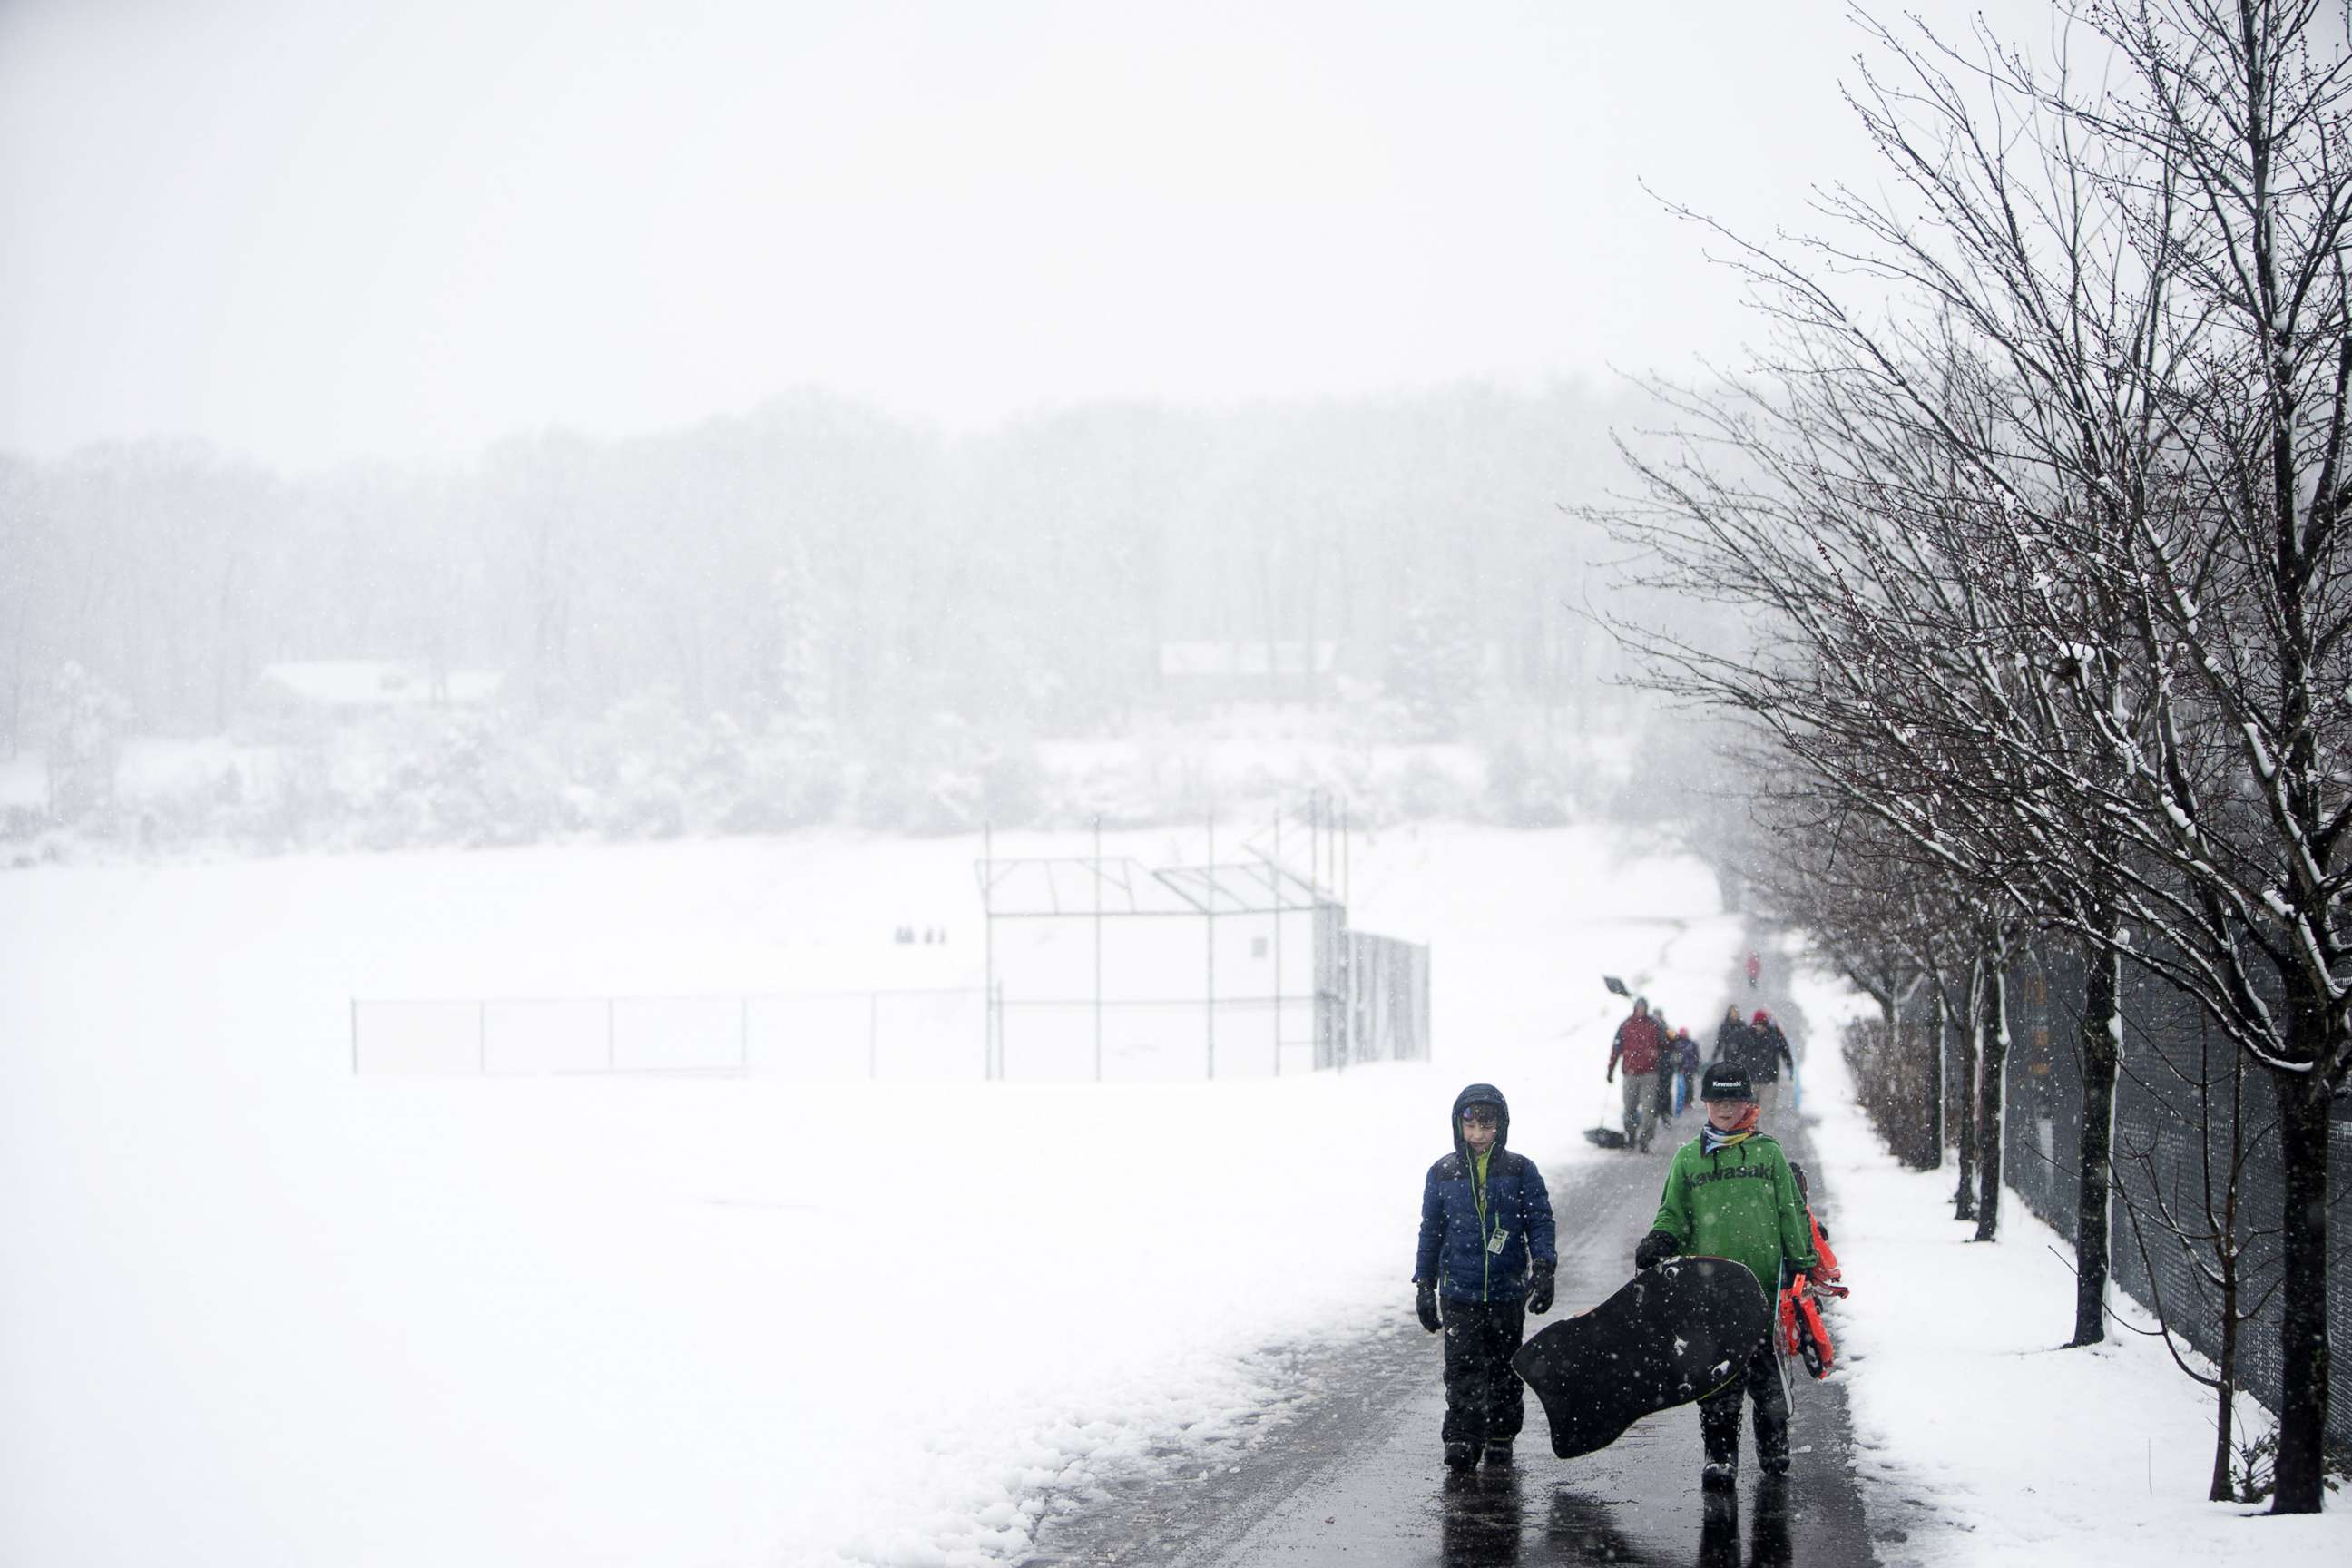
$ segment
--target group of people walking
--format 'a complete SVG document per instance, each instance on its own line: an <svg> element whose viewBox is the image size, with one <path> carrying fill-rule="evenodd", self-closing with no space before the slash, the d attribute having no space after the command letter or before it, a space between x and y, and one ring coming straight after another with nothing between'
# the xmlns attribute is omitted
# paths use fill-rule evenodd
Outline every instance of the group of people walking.
<svg viewBox="0 0 2352 1568"><path fill-rule="evenodd" d="M1414 1274L1417 1317L1425 1331L1444 1334L1446 1409L1441 1433L1445 1464L1455 1470L1507 1463L1524 1420L1524 1385L1510 1363L1525 1338L1526 1317L1548 1312L1555 1297L1556 1226L1545 1182L1534 1163L1508 1148L1509 1106L1496 1085L1477 1082L1456 1096L1450 1117L1453 1148L1425 1175ZM1737 1259L1773 1298L1795 1274L1819 1267L1811 1217L1791 1165L1763 1123L1777 1109L1780 1068L1795 1067L1788 1038L1762 1008L1744 1021L1734 1005L1717 1032L1717 1056L1700 1073L1687 1031L1667 1032L1663 1019L1638 997L1613 1041L1606 1075L1623 1069L1626 1146L1647 1151L1662 1112L1671 1118L1679 1090L1706 1105L1706 1123L1673 1155L1650 1228L1633 1255L1637 1271L1685 1254ZM1737 1468L1742 1403L1752 1404L1759 1468L1768 1478L1788 1470L1790 1400L1775 1335L1736 1377L1700 1403L1705 1483L1728 1486Z"/></svg>
<svg viewBox="0 0 2352 1568"><path fill-rule="evenodd" d="M1764 1116L1775 1116L1780 1109L1781 1070L1785 1066L1793 1075L1795 1063L1790 1042L1779 1023L1762 1007L1756 1008L1748 1019L1742 1021L1737 1003L1730 1005L1715 1036L1716 1058L1740 1066L1750 1075Z"/></svg>
<svg viewBox="0 0 2352 1568"><path fill-rule="evenodd" d="M1623 1146L1637 1152L1648 1152L1659 1122L1673 1121L1696 1096L1700 1063L1699 1047L1685 1027L1669 1028L1663 1012L1653 1011L1646 997L1634 997L1631 1016L1618 1026L1604 1074L1605 1082L1622 1071ZM1755 1009L1751 1019L1743 1020L1735 1002L1716 1031L1713 1060L1738 1065L1747 1072L1768 1115L1778 1111L1781 1067L1795 1068L1787 1036L1763 1007Z"/></svg>

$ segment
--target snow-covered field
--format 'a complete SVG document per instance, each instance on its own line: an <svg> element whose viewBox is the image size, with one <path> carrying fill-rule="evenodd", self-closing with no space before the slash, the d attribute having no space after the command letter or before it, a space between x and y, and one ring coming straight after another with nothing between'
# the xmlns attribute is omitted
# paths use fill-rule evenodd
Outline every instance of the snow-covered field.
<svg viewBox="0 0 2352 1568"><path fill-rule="evenodd" d="M1462 1082L1493 1078L1513 1097L1516 1143L1550 1168L1594 1154L1578 1134L1614 1100L1600 1076L1616 1005L1597 976L1622 973L1685 1021L1711 1021L1739 934L1701 868L1585 829L1537 835L1434 827L1356 840L1350 869L1359 923L1434 944L1436 1062L1274 1079L1115 1086L774 1078L352 1077L347 998L359 994L593 994L976 984L982 961L972 841L850 837L46 869L0 878L0 1562L19 1564L949 1564L1017 1556L1041 1514L1128 1465L1226 1465L1305 1383L1297 1350L1404 1315L1419 1173L1445 1146L1444 1109ZM1875 1514L1912 1525L1900 1562L2346 1562L2351 1517L2250 1521L2201 1498L2209 1435L2203 1396L2147 1342L2063 1352L2071 1289L2048 1232L2012 1205L2000 1247L1970 1247L1945 1215L1950 1177L1910 1175L1877 1152L1824 1048L1806 1074L1853 1298L1843 1314L1862 1472ZM1199 858L1201 844L1137 833L1105 846L1157 863ZM1822 1039L1850 1000L1818 984L1802 994ZM1086 841L1024 836L1000 854L1087 853ZM946 928L943 946L892 942L902 924Z"/></svg>
<svg viewBox="0 0 2352 1568"><path fill-rule="evenodd" d="M1436 1063L1253 1081L1112 1086L845 1079L356 1077L349 1069L350 995L595 994L977 984L982 971L974 841L844 837L28 870L0 885L0 1562L30 1565L954 1563L1016 1554L1042 1509L1127 1463L1228 1463L1246 1415L1300 1391L1292 1349L1405 1313L1420 1173L1446 1146L1445 1109L1461 1083L1492 1078L1514 1099L1516 1143L1549 1166L1589 1155L1613 1005L1597 975L1622 972L1689 1021L1706 1017L1738 935L1696 865L1640 855L1605 833L1423 829L1356 839L1350 871L1358 924L1434 944ZM1199 843L1140 833L1105 845L1158 864L1201 858ZM1083 838L1000 838L999 854L1087 853ZM904 923L946 927L944 946L894 944Z"/></svg>
<svg viewBox="0 0 2352 1568"><path fill-rule="evenodd" d="M1954 1172L1912 1173L1883 1152L1853 1100L1832 1028L1858 1006L1851 993L1817 980L1798 991L1822 1047L1806 1062L1807 1104L1835 1202L1832 1240L1855 1294L1840 1307L1836 1327L1857 1435L1856 1463L1874 1520L1908 1528L1908 1542L1881 1547L1887 1563L1942 1565L2039 1563L2140 1568L2148 1563L2262 1563L2271 1568L2336 1568L2352 1560L2352 1510L2333 1496L2323 1516L2272 1519L2254 1508L2204 1502L2213 1447L2212 1399L2174 1366L2158 1341L2117 1330L2104 1348L2062 1349L2073 1330L2072 1246L2011 1195L2003 1205L1997 1245L1973 1245L1974 1224L1950 1218ZM2154 1320L2119 1295L2115 1305L2134 1327L2152 1328ZM2240 1417L2264 1419L2248 1400Z"/></svg>

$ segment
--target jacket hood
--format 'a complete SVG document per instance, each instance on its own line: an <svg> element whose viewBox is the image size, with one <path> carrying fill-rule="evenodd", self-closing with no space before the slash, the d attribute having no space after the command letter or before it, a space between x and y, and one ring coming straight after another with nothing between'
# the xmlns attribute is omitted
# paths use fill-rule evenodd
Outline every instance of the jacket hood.
<svg viewBox="0 0 2352 1568"><path fill-rule="evenodd" d="M1500 1090L1491 1084L1475 1083L1465 1088L1457 1096L1451 1111L1450 1130L1455 1150L1466 1162L1469 1156L1467 1146L1462 1135L1461 1118L1465 1108L1475 1103L1492 1103L1499 1109L1497 1136L1494 1147L1497 1152L1507 1146L1511 1116L1507 1103Z"/></svg>

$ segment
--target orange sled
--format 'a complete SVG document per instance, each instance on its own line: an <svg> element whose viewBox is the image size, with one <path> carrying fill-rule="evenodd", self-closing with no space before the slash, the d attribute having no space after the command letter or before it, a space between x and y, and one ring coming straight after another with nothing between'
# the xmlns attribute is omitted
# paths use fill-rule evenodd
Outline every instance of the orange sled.
<svg viewBox="0 0 2352 1568"><path fill-rule="evenodd" d="M1822 1320L1813 1285L1805 1273L1798 1272L1780 1294L1779 1305L1779 1327L1783 1349L1790 1354L1801 1356L1810 1373L1817 1380L1826 1376L1834 1365L1834 1345ZM1830 1287L1843 1295L1843 1286Z"/></svg>

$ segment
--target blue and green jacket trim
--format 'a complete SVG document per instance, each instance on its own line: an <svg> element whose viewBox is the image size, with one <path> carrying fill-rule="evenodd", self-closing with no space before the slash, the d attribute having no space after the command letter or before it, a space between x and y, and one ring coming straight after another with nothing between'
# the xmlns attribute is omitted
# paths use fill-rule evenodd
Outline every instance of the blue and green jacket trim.
<svg viewBox="0 0 2352 1568"><path fill-rule="evenodd" d="M1507 1149L1509 1125L1507 1102L1492 1084L1472 1084L1456 1098L1450 1119L1454 1149L1428 1170L1424 1183L1414 1278L1415 1284L1434 1284L1444 1299L1479 1301L1517 1301L1525 1296L1531 1263L1557 1264L1555 1226L1546 1184L1534 1163ZM1461 1135L1461 1111L1472 1103L1492 1103L1499 1109L1496 1145L1482 1161L1472 1155Z"/></svg>

